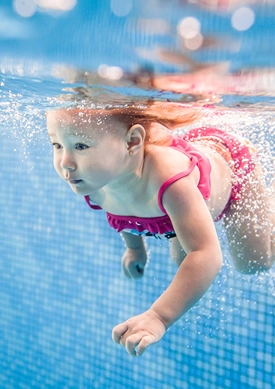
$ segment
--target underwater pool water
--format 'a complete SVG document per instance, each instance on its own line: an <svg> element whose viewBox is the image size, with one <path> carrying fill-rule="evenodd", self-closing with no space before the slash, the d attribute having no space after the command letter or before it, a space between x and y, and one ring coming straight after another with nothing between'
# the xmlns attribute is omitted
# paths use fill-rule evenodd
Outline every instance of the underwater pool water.
<svg viewBox="0 0 275 389"><path fill-rule="evenodd" d="M0 388L9 389L49 388L152 389L273 389L275 385L275 270L253 276L242 276L234 270L221 223L217 225L224 255L224 265L213 285L199 303L170 329L160 343L148 349L142 357L133 359L126 354L125 350L112 342L111 331L116 324L147 309L168 285L177 269L169 258L169 245L149 238L150 262L142 281L130 281L123 276L120 263L124 249L121 237L108 227L103 212L92 212L81 198L74 195L57 176L52 165L52 150L46 134L45 112L63 104L62 95L72 94L75 87L90 94L92 100L123 101L136 98L173 99L204 107L206 114L200 121L246 137L256 144L269 182L274 174L275 133L274 96L274 46L272 42L274 7L271 2L255 3L247 1L242 5L254 12L254 24L246 30L238 31L232 27L232 15L240 8L229 2L139 1L128 1L132 7L126 15L118 15L124 8L114 1L78 1L68 10L49 10L51 2L29 2L36 11L28 17L20 15L20 2L0 4L0 16L6 28L0 29L0 47L3 55L0 61L0 130L1 174L0 339ZM205 46L194 51L187 50L177 32L180 22L190 16L200 20Z"/></svg>

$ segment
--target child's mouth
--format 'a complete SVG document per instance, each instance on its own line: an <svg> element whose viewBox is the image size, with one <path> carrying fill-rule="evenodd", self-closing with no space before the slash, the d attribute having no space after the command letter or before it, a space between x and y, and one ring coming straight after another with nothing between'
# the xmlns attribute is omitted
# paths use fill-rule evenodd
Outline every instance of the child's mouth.
<svg viewBox="0 0 275 389"><path fill-rule="evenodd" d="M74 185L78 184L84 180L70 180L72 179L68 180L70 184L74 184Z"/></svg>

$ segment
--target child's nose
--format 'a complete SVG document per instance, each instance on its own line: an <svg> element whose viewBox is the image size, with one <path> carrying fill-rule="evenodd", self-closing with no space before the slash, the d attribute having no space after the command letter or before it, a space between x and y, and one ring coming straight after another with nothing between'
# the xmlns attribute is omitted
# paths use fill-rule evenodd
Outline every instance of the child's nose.
<svg viewBox="0 0 275 389"><path fill-rule="evenodd" d="M69 153L63 153L62 159L60 163L61 168L64 170L74 170L76 169L76 165L72 157Z"/></svg>

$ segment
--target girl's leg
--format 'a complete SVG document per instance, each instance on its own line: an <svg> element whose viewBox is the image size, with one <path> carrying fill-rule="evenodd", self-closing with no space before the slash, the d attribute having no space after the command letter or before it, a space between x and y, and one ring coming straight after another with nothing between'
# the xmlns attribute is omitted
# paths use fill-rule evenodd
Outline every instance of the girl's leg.
<svg viewBox="0 0 275 389"><path fill-rule="evenodd" d="M275 258L275 236L274 232L275 224L275 206L274 191L271 195L271 189L267 189L261 167L258 165L249 175L240 193L240 199L232 203L224 218L232 258L237 270L243 273L252 274L262 270L266 270L270 268L274 262Z"/></svg>

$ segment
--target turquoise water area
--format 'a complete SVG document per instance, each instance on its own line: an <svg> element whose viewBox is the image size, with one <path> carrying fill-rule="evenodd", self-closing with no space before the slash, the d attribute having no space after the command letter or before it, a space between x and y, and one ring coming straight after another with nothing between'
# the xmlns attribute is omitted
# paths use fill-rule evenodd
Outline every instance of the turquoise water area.
<svg viewBox="0 0 275 389"><path fill-rule="evenodd" d="M168 331L160 343L148 349L141 358L132 358L120 347L112 342L111 331L116 324L147 309L169 284L177 270L169 257L168 243L152 239L147 240L150 256L150 262L142 281L127 280L122 274L120 262L124 249L121 237L108 227L104 212L94 212L59 179L52 166L52 149L46 135L45 112L61 105L60 95L72 94L72 87L89 93L94 101L123 101L136 98L170 99L210 107L198 124L210 124L248 138L256 145L269 182L274 174L274 79L275 46L273 42L275 8L271 2L243 2L240 6L233 2L147 0L143 1L62 1L53 3L46 1L2 1L0 5L0 130L1 176L0 335L0 389L67 388L132 389L273 389L275 385L275 317L275 270L252 276L242 276L234 270L221 223L217 225L224 255L224 264L221 272L205 296ZM179 33L181 22L189 16L200 22L196 37L204 42L195 50L190 40ZM237 23L236 11L242 8L241 23Z"/></svg>

